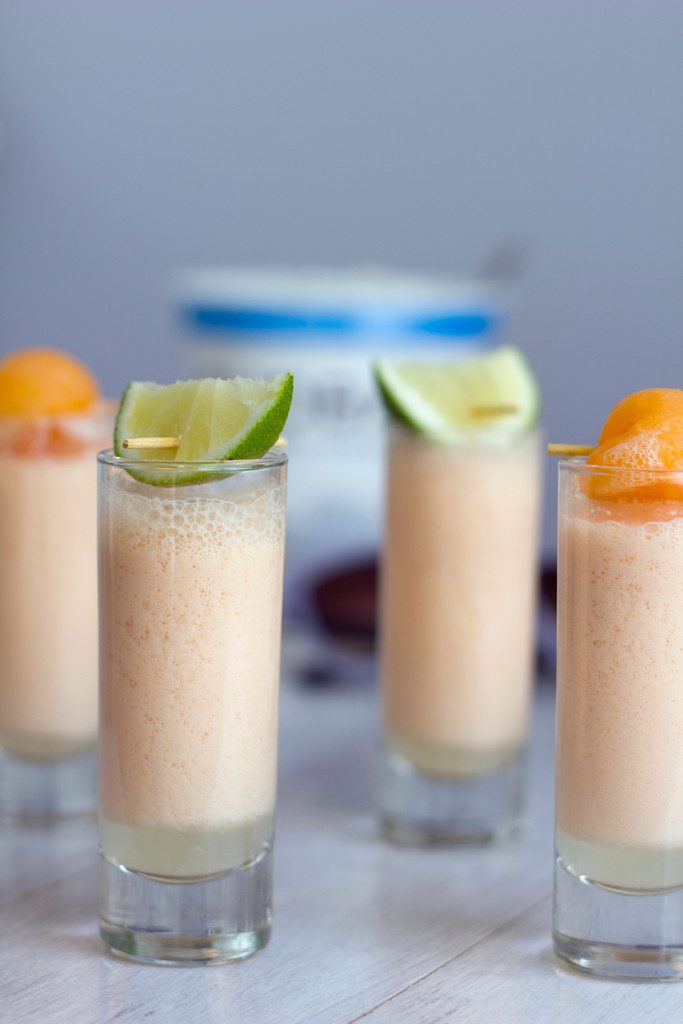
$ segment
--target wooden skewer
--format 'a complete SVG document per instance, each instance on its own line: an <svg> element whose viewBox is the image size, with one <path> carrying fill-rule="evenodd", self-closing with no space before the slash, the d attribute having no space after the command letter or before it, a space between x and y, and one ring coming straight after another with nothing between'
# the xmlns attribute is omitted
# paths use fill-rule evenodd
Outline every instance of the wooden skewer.
<svg viewBox="0 0 683 1024"><path fill-rule="evenodd" d="M594 446L586 445L551 443L547 445L547 454L557 456L586 456L591 454L594 450Z"/></svg>
<svg viewBox="0 0 683 1024"><path fill-rule="evenodd" d="M123 440L122 446L124 449L143 450L156 450L175 449L179 447L180 443L180 438L174 437L142 437L138 438L128 438Z"/></svg>
<svg viewBox="0 0 683 1024"><path fill-rule="evenodd" d="M510 415L516 414L519 410L517 406L509 404L497 404L493 405L487 405L475 406L470 408L470 415L477 417L492 417Z"/></svg>

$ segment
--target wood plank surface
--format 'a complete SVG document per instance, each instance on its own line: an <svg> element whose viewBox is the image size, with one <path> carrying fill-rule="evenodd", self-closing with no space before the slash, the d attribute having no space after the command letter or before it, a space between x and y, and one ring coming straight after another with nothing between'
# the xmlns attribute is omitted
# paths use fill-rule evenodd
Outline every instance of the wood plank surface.
<svg viewBox="0 0 683 1024"><path fill-rule="evenodd" d="M600 1020L636 1021L635 1006L654 1024L669 1018L683 1000L683 988L605 984L571 974L555 965L549 946L548 913L552 863L552 696L546 692L538 696L530 760L528 812L519 838L496 847L428 851L395 849L378 840L372 809L376 727L373 695L363 692L303 693L288 686L283 696L280 787L275 864L275 928L267 950L240 964L204 968L158 968L122 962L104 953L96 928L96 834L92 822L52 831L0 828L0 983L2 1024L139 1024L148 1020L172 1024L309 1024L340 1024L367 1019L377 1024L548 1020L586 1024Z"/></svg>

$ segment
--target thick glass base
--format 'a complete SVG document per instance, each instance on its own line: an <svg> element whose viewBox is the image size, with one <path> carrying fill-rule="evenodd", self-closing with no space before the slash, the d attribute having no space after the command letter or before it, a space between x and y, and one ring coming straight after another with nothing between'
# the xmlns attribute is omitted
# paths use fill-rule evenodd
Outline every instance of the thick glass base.
<svg viewBox="0 0 683 1024"><path fill-rule="evenodd" d="M35 759L19 757L0 749L0 819L17 822L34 823L57 821L61 819L94 814L97 797L96 758L95 750L91 748L74 755L66 757Z"/></svg>
<svg viewBox="0 0 683 1024"><path fill-rule="evenodd" d="M683 887L661 891L628 892L606 888L568 871L561 857L556 856L553 919L553 936L556 955L563 961L582 971L614 979L650 981L683 980Z"/></svg>
<svg viewBox="0 0 683 1024"><path fill-rule="evenodd" d="M382 833L389 841L402 845L436 845L481 844L506 838L514 831L520 814L523 786L523 756L519 754L497 771L458 779L425 774L399 753L385 747L382 751L379 784L379 811Z"/></svg>
<svg viewBox="0 0 683 1024"><path fill-rule="evenodd" d="M101 856L101 882L100 935L114 954L131 959L156 964L212 964L244 959L265 946L269 939L271 927L272 851L268 845L257 858L245 866L206 878L189 881L157 878L131 871Z"/></svg>

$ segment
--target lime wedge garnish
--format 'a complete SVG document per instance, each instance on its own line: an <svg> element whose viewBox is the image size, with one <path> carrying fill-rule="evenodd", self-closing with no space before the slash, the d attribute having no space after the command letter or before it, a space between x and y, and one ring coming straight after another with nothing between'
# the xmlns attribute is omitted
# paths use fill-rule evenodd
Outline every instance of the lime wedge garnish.
<svg viewBox="0 0 683 1024"><path fill-rule="evenodd" d="M534 375L521 352L514 347L501 347L490 352L447 363L403 363L382 359L374 365L375 376L386 405L394 417L418 432L438 440L455 440L474 431L490 433L518 433L533 425L537 418L539 409L539 392Z"/></svg>
<svg viewBox="0 0 683 1024"><path fill-rule="evenodd" d="M114 451L116 455L150 463L149 471L138 466L130 473L138 480L159 486L201 482L207 475L199 468L180 472L166 466L153 467L154 462L192 463L261 458L275 443L287 419L293 395L293 375L285 372L269 381L261 378L208 379L180 381L170 386L138 381L129 384L122 397L114 429ZM174 450L148 450L132 452L123 448L124 438L177 437L180 445Z"/></svg>

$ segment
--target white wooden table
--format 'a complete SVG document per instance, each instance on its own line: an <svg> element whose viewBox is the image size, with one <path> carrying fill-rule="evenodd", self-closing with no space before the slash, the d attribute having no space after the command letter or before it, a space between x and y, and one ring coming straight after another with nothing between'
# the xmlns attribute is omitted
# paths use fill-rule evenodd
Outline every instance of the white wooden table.
<svg viewBox="0 0 683 1024"><path fill-rule="evenodd" d="M348 1024L361 1020L370 1024L434 1024L438 1022L592 1024L678 1021L683 1016L683 985L629 984L594 980L562 968L552 958L549 934L552 852L552 700L549 692L539 694L531 755L529 812L519 839L495 848L415 851L391 848L378 839L371 811L375 715L370 693L303 693L287 689L283 699L282 744L275 887L275 926L270 946L248 962L205 968L161 968L122 962L104 953L96 928L96 838L93 824L80 824L49 831L0 829L0 1021L4 1024L114 1024L305 1024Z"/></svg>

